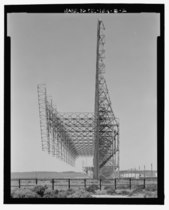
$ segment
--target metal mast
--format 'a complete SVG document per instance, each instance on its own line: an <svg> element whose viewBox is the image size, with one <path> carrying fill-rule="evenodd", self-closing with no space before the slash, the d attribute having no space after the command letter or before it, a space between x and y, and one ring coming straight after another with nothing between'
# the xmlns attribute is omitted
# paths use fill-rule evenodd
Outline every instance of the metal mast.
<svg viewBox="0 0 169 210"><path fill-rule="evenodd" d="M110 174L114 174L119 168L119 125L112 110L111 103L107 87L105 77L104 79L105 67L104 61L105 57L105 33L104 35L105 28L103 22L100 20L98 20L97 31L97 40L96 63L96 76L95 99L95 124L94 147L94 157L93 161L94 167L94 172L93 177L96 179L109 176Z"/></svg>

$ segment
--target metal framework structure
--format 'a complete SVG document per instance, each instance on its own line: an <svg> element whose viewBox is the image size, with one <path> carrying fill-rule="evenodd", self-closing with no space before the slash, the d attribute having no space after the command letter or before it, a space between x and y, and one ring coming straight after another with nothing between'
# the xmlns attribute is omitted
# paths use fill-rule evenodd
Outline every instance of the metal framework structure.
<svg viewBox="0 0 169 210"><path fill-rule="evenodd" d="M98 178L117 177L119 176L119 124L113 112L105 78L104 79L105 67L104 61L105 55L105 28L102 21L98 19L97 34L96 68L96 76L95 99L95 108L94 113L61 113L57 111L52 101L48 96L46 87L44 84L38 85L38 96L39 108L42 150L47 152L53 156L58 158L73 166L75 165L75 160L80 156L93 156L93 178L98 179Z"/></svg>
<svg viewBox="0 0 169 210"><path fill-rule="evenodd" d="M105 32L104 34L105 28L103 22L99 20L97 30L97 46L96 73L96 77L95 100L95 132L94 143L95 147L94 160L94 178L98 178L102 173L101 172L105 167L105 166L109 167L110 171L114 172L119 169L119 124L116 119L111 106L111 101L109 95L107 86L106 81L104 77L105 69L104 58L105 60Z"/></svg>

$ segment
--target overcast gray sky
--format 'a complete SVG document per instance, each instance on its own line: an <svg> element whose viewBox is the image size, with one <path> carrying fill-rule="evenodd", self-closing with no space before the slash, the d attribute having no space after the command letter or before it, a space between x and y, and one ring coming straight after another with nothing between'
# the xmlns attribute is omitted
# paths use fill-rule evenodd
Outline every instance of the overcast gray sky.
<svg viewBox="0 0 169 210"><path fill-rule="evenodd" d="M41 151L40 127L39 118L37 90L37 84L42 83L46 83L48 92L52 97L57 107L58 111L65 112L94 112L94 106L95 81L96 63L96 49L97 19L102 18L106 29L106 58L105 62L106 66L106 78L113 109L115 114L120 120L120 169L136 168L145 166L150 169L150 164L153 163L153 168L156 170L157 158L156 95L156 43L160 28L159 23L159 15L154 13L126 14L18 14L13 14L8 15L8 35L12 37L11 81L11 171L52 171L79 170L81 161L80 160L75 169Z"/></svg>

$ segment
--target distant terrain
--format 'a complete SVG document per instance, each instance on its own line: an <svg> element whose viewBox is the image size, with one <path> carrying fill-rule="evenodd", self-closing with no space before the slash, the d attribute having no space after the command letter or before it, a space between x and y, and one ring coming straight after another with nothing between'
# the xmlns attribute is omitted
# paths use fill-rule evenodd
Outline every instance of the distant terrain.
<svg viewBox="0 0 169 210"><path fill-rule="evenodd" d="M100 182L97 180L87 179L85 178L89 178L85 173L79 172L68 171L64 172L15 172L11 173L11 197L14 198L93 198L91 197L100 198L108 198L106 197L117 198L121 197L130 198L157 198L157 178L150 179L150 178L145 179L145 181L142 179L136 179L126 178L127 179L122 178L115 182L112 180L103 180ZM56 179L52 181L51 179Z"/></svg>
<svg viewBox="0 0 169 210"><path fill-rule="evenodd" d="M79 172L70 171L62 172L41 172L43 171L39 172L39 171L37 172L12 172L11 175L11 179L18 179L31 178L44 179L48 179L46 178L52 179L57 178L55 179L62 178L60 179L69 178L89 178L85 173Z"/></svg>

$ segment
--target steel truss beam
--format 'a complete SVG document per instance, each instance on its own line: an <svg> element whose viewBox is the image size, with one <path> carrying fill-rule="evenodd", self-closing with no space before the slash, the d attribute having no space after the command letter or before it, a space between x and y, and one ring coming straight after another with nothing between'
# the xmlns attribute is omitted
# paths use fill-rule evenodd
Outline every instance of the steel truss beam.
<svg viewBox="0 0 169 210"><path fill-rule="evenodd" d="M53 107L52 100L49 101L49 97L47 95L46 85L38 85L38 98L39 106L40 124L41 132L42 150L47 152L53 156L54 156L60 159L73 166L78 155L77 151L73 142L65 128L64 124L58 114L57 110Z"/></svg>
<svg viewBox="0 0 169 210"><path fill-rule="evenodd" d="M40 120L41 129L42 151L48 151L48 153L61 159L73 165L75 160L78 156L93 156L94 150L93 142L94 134L94 113L61 113L57 112L56 107L55 109L51 101L49 101L49 97L47 95L47 91L45 85L38 85L38 92ZM71 158L74 161L68 162ZM65 158L65 156L70 158Z"/></svg>

